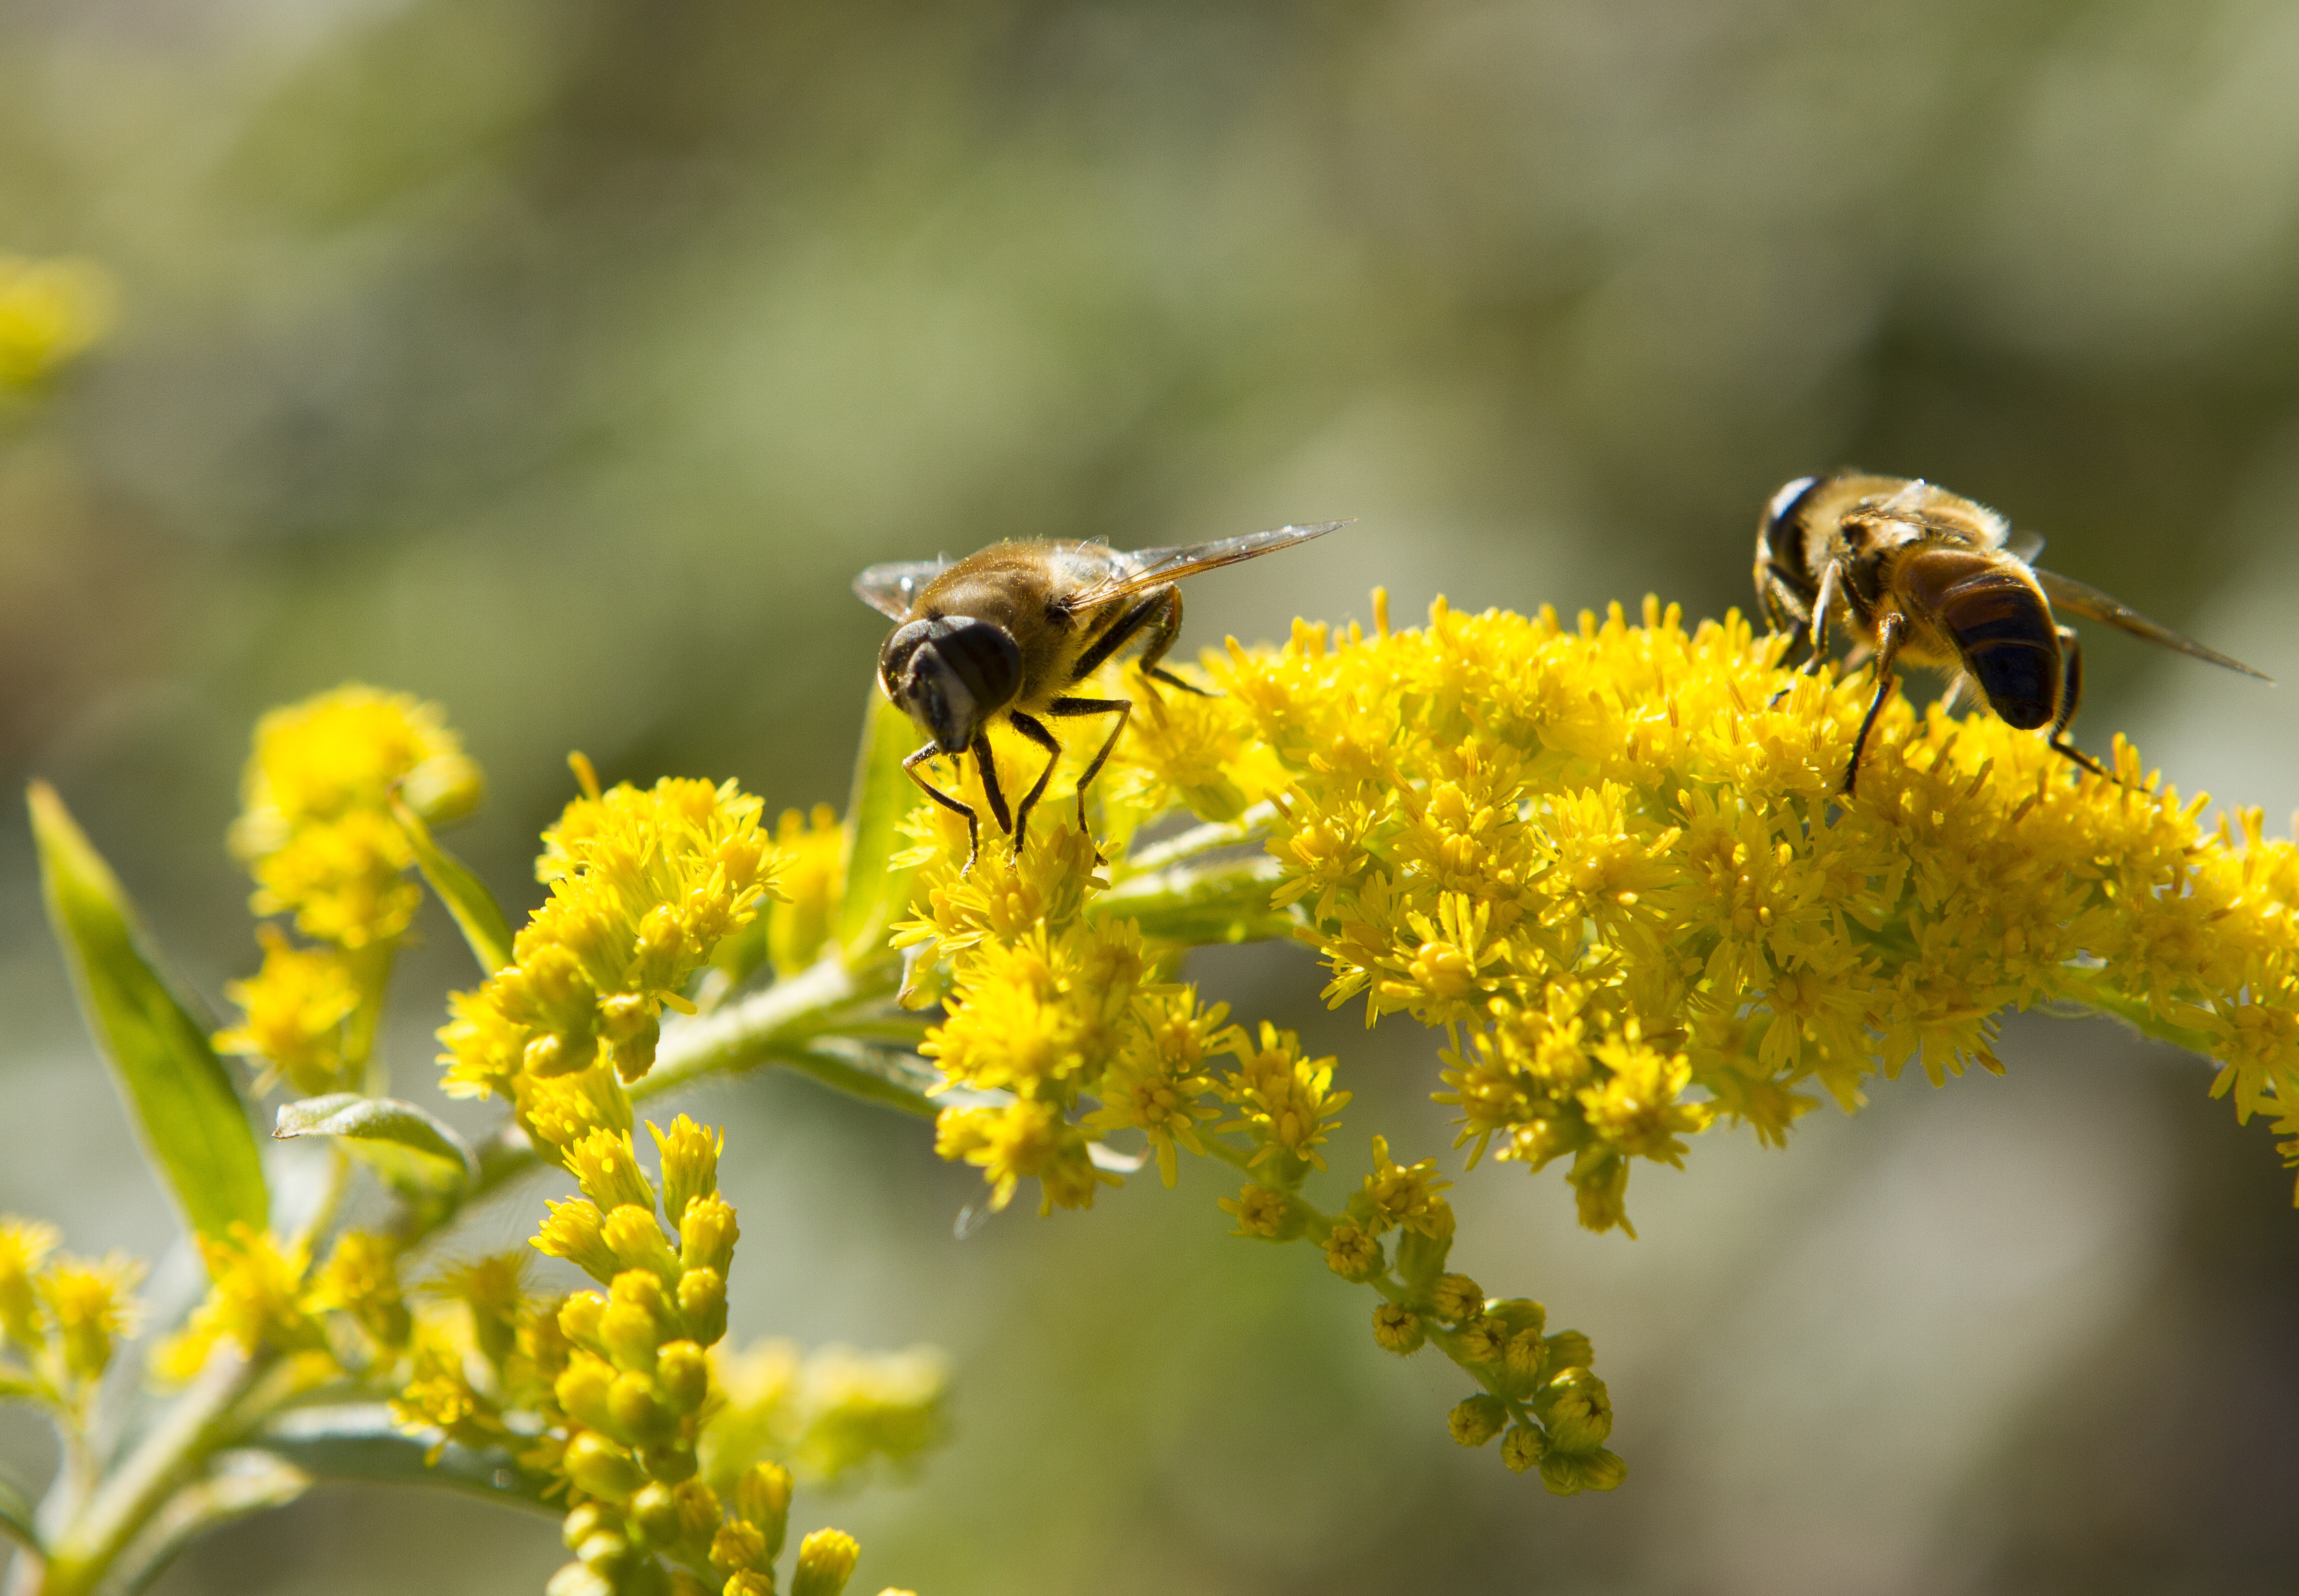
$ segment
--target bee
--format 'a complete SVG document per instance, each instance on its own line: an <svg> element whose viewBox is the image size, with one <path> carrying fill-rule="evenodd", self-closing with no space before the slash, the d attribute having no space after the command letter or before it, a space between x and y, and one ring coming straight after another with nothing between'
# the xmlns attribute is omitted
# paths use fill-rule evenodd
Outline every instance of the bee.
<svg viewBox="0 0 2299 1596"><path fill-rule="evenodd" d="M1875 694L1860 727L1841 790L1853 795L1863 749L1901 662L1953 671L1950 705L1975 688L1998 717L2016 729L2046 728L2051 749L2096 775L2108 773L2065 739L2082 697L2081 655L2074 631L2056 619L2054 606L2262 681L2271 678L2137 613L2105 593L2029 563L2043 544L2031 537L2014 549L2009 523L1997 511L1921 480L1846 472L1792 480L1772 496L1760 522L1754 569L1760 602L1774 630L1808 630L1813 652L1802 669L1810 675L1823 662L1830 619L1840 611L1860 644L1847 663L1855 666L1872 653L1877 673Z"/></svg>
<svg viewBox="0 0 2299 1596"><path fill-rule="evenodd" d="M925 794L967 822L970 869L980 844L975 809L929 783L917 767L935 755L974 754L991 812L1020 850L1030 816L1063 753L1047 720L1110 716L1108 733L1077 785L1080 827L1086 827L1085 792L1105 764L1133 707L1132 699L1074 695L1072 691L1123 649L1138 643L1144 686L1156 697L1158 684L1207 695L1159 666L1179 632L1183 608L1176 583L1187 576L1303 543L1348 524L1337 521L1281 528L1184 546L1121 552L1097 542L1032 541L1000 543L961 560L884 564L870 568L854 580L857 596L899 624L881 649L877 678L889 701L908 713L930 740L904 760L904 769ZM1009 816L986 732L1000 714L1018 734L1047 752L1046 765Z"/></svg>

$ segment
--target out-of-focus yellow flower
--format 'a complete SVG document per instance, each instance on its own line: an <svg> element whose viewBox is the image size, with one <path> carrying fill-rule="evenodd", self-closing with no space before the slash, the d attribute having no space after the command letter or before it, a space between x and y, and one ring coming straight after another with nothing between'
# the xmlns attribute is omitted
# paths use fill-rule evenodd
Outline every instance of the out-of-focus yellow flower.
<svg viewBox="0 0 2299 1596"><path fill-rule="evenodd" d="M482 793L481 777L436 706L354 683L267 714L259 723L244 783L243 811L232 828L232 846L258 880L252 904L258 915L291 913L303 935L347 949L388 943L401 935L420 901L420 889L404 876L414 857L388 810L394 788L427 821L452 819L475 808Z"/></svg>
<svg viewBox="0 0 2299 1596"><path fill-rule="evenodd" d="M244 1010L242 1024L216 1034L215 1049L261 1061L266 1068L256 1089L264 1091L281 1075L300 1093L310 1096L342 1088L344 1025L362 1002L361 990L342 953L331 947L296 949L270 924L257 927L265 959L254 977L226 985L226 994Z"/></svg>
<svg viewBox="0 0 2299 1596"><path fill-rule="evenodd" d="M47 1268L37 1278L37 1291L56 1332L65 1367L80 1381L97 1380L108 1367L117 1338L132 1331L140 1311L132 1293L145 1274L142 1262L115 1251L100 1259L63 1259Z"/></svg>
<svg viewBox="0 0 2299 1596"><path fill-rule="evenodd" d="M793 1342L770 1339L737 1352L722 1346L713 1351L713 1370L726 1403L709 1419L701 1442L703 1477L724 1492L746 1469L761 1459L788 1464L804 1479L828 1484L879 1461L901 1468L942 1438L949 1375L947 1360L934 1349L922 1347L894 1354L867 1355L833 1345L806 1355Z"/></svg>
<svg viewBox="0 0 2299 1596"><path fill-rule="evenodd" d="M37 260L0 253L0 391L33 387L108 332L113 320L116 294L110 274L93 262L71 258Z"/></svg>
<svg viewBox="0 0 2299 1596"><path fill-rule="evenodd" d="M11 1342L24 1348L35 1347L44 1339L39 1322L39 1304L35 1282L38 1270L61 1241L60 1234L52 1224L10 1216L0 1216L0 1343Z"/></svg>
<svg viewBox="0 0 2299 1596"><path fill-rule="evenodd" d="M264 1351L284 1354L325 1351L327 1342L307 1279L311 1262L308 1248L236 1222L226 1239L197 1238L212 1280L209 1293L184 1328L160 1348L154 1362L162 1376L179 1382L195 1376L220 1342L228 1340L247 1356Z"/></svg>
<svg viewBox="0 0 2299 1596"><path fill-rule="evenodd" d="M775 971L786 978L813 965L826 946L842 886L842 864L845 834L834 810L824 803L804 817L795 810L785 811L777 821L775 842L779 866L775 884L780 899L768 912L768 951Z"/></svg>

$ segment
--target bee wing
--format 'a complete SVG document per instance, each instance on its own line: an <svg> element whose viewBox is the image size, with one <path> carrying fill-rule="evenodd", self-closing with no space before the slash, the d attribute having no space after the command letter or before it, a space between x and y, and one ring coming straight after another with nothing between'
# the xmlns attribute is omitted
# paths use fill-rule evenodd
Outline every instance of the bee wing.
<svg viewBox="0 0 2299 1596"><path fill-rule="evenodd" d="M1315 538L1350 523L1347 520L1282 527L1200 544L1128 552L1118 556L1122 568L1075 594L1067 602L1072 609L1090 608L1149 587L1172 583L1200 571L1239 561Z"/></svg>
<svg viewBox="0 0 2299 1596"><path fill-rule="evenodd" d="M2054 606L2115 627L2141 638L2237 672L2271 682L2271 677L2141 615L2108 594L2067 577L2037 568L2032 574Z"/></svg>
<svg viewBox="0 0 2299 1596"><path fill-rule="evenodd" d="M948 566L948 561L938 560L930 561L892 562L870 567L855 578L852 591L868 605L898 622L907 619L918 593Z"/></svg>
<svg viewBox="0 0 2299 1596"><path fill-rule="evenodd" d="M2041 554L2046 544L2046 540L2042 535L2028 531L2018 531L2012 534L2004 545L2005 551L2024 563L2031 564Z"/></svg>

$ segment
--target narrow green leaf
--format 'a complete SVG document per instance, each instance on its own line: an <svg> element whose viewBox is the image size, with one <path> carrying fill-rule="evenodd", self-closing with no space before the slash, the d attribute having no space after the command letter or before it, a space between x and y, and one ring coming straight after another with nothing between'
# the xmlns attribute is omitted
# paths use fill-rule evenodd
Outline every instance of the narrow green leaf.
<svg viewBox="0 0 2299 1596"><path fill-rule="evenodd" d="M149 1156L162 1172L195 1232L220 1238L237 1221L261 1230L267 1221L268 1198L254 1135L228 1074L210 1046L209 1027L198 1020L142 950L145 938L137 916L108 867L87 841L52 788L36 781L28 793L48 912L91 1031L103 1046Z"/></svg>
<svg viewBox="0 0 2299 1596"><path fill-rule="evenodd" d="M890 859L909 846L899 826L924 796L902 768L903 759L919 744L920 734L908 716L891 703L873 684L847 811L843 892L837 914L834 935L849 966L859 966L893 956L886 943L887 929L908 904L912 869L893 869Z"/></svg>
<svg viewBox="0 0 2299 1596"><path fill-rule="evenodd" d="M280 1141L317 1135L335 1138L395 1184L426 1193L461 1188L475 1176L477 1161L469 1147L454 1131L420 1108L401 1101L341 1093L282 1104L272 1135Z"/></svg>
<svg viewBox="0 0 2299 1596"><path fill-rule="evenodd" d="M485 885L467 866L436 844L421 816L394 794L392 804L394 817L414 853L420 873L451 913L486 976L512 964L512 936L504 916Z"/></svg>
<svg viewBox="0 0 2299 1596"><path fill-rule="evenodd" d="M783 1062L827 1085L864 1100L892 1107L923 1118L934 1119L943 1106L926 1094L941 1077L917 1058L865 1046L843 1045L843 1038L823 1038L806 1047L777 1055Z"/></svg>
<svg viewBox="0 0 2299 1596"><path fill-rule="evenodd" d="M400 1432L388 1409L378 1403L295 1409L270 1420L253 1437L254 1444L320 1480L419 1486L452 1490L556 1516L565 1509L544 1500L553 1481L520 1467L507 1450L475 1449L451 1442L441 1447L435 1460L426 1461L436 1442Z"/></svg>
<svg viewBox="0 0 2299 1596"><path fill-rule="evenodd" d="M35 1552L45 1551L37 1529L32 1504L21 1492L4 1480L0 1480L0 1534Z"/></svg>
<svg viewBox="0 0 2299 1596"><path fill-rule="evenodd" d="M1272 907L1271 896L1283 872L1279 860L1260 855L1202 865L1185 865L1131 877L1089 901L1085 912L1093 919L1124 919L1136 920L1146 936L1195 945L1280 939L1291 935L1299 920L1289 910Z"/></svg>

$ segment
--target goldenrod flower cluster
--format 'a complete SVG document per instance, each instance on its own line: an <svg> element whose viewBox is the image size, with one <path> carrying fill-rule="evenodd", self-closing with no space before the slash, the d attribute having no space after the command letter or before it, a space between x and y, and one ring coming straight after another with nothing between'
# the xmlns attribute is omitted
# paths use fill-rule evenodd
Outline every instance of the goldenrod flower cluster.
<svg viewBox="0 0 2299 1596"><path fill-rule="evenodd" d="M508 1095L539 1151L570 1168L574 1146L600 1129L627 1136L632 1124L618 1080L635 1083L652 1068L663 1010L693 1010L684 989L724 940L753 923L773 893L780 860L760 820L760 802L728 784L666 777L644 791L625 784L602 794L581 761L585 790L545 834L536 873L552 893L513 941L513 963L452 1001L454 1021L441 1031L445 1089L453 1095Z"/></svg>
<svg viewBox="0 0 2299 1596"><path fill-rule="evenodd" d="M931 1347L875 1356L833 1345L806 1354L794 1342L770 1339L737 1352L722 1344L712 1351L714 1378L726 1402L705 1429L701 1442L702 1476L721 1491L761 1457L784 1459L801 1480L836 1483L882 1462L900 1471L942 1437L949 1374L946 1359Z"/></svg>
<svg viewBox="0 0 2299 1596"><path fill-rule="evenodd" d="M1648 600L1642 623L1434 609L1425 630L1390 632L1378 594L1374 636L1298 623L1287 645L1208 656L1216 697L1154 696L1113 677L1138 708L1096 798L1100 844L1044 823L1019 857L994 844L962 876L963 831L939 810L915 816L924 902L897 940L912 950L910 998L948 1006L925 1048L950 1078L939 1148L983 1168L995 1205L1035 1176L1042 1207L1083 1206L1112 1174L1097 1139L1140 1132L1170 1182L1176 1150L1227 1157L1256 1177L1227 1207L1246 1236L1315 1239L1336 1273L1382 1290L1375 1335L1400 1352L1434 1341L1487 1387L1453 1418L1465 1443L1505 1435L1504 1457L1562 1491L1615 1484L1608 1405L1578 1336L1543 1337L1531 1305L1433 1298L1424 1253L1450 1221L1427 1164L1396 1166L1382 1146L1365 1190L1329 1219L1299 1196L1342 1104L1331 1061L1299 1059L1290 1037L1264 1027L1257 1047L1190 989L1157 979L1188 938L1145 936L1144 924L1188 924L1191 903L1255 883L1332 970L1326 998L1442 1028L1441 1083L1469 1153L1564 1169L1585 1226L1624 1228L1633 1160L1680 1161L1691 1136L1724 1119L1776 1143L1823 1093L1850 1110L1869 1078L1918 1060L1935 1084L1972 1064L2000 1070L1990 1045L2005 1009L2075 1002L2210 1053L2241 1115L2270 1111L2299 1162L2299 855L2246 813L2212 830L2119 741L2112 782L2082 774L2031 735L1892 699L1871 742L1856 801L1838 793L1869 687L1782 672L1779 644L1733 617L1691 630ZM1204 850L1258 837L1277 868L1274 882L1235 865L1174 869L1178 841L1128 856L1133 839L1177 809L1208 822ZM950 778L981 809L970 762ZM1416 1228L1394 1201L1448 1218Z"/></svg>
<svg viewBox="0 0 2299 1596"><path fill-rule="evenodd" d="M392 807L395 797L424 821L447 820L469 811L480 799L482 777L435 705L353 684L267 714L259 723L244 781L244 808L230 834L233 849L256 878L252 907L258 915L285 915L311 944L299 946L275 923L258 927L264 960L257 974L226 989L245 1017L214 1039L217 1049L261 1061L269 1082L283 1076L299 1093L317 1094L359 1084L390 958L421 901L421 887L408 876L415 856Z"/></svg>
<svg viewBox="0 0 2299 1596"><path fill-rule="evenodd" d="M47 1224L0 1215L0 1398L28 1398L65 1412L83 1415L121 1336L133 1331L141 1312L134 1293L145 1273L141 1263L116 1251L96 1260L56 1251L60 1234Z"/></svg>
<svg viewBox="0 0 2299 1596"><path fill-rule="evenodd" d="M92 262L77 259L37 260L0 252L0 394L34 387L104 335L112 320L114 292L110 276Z"/></svg>

